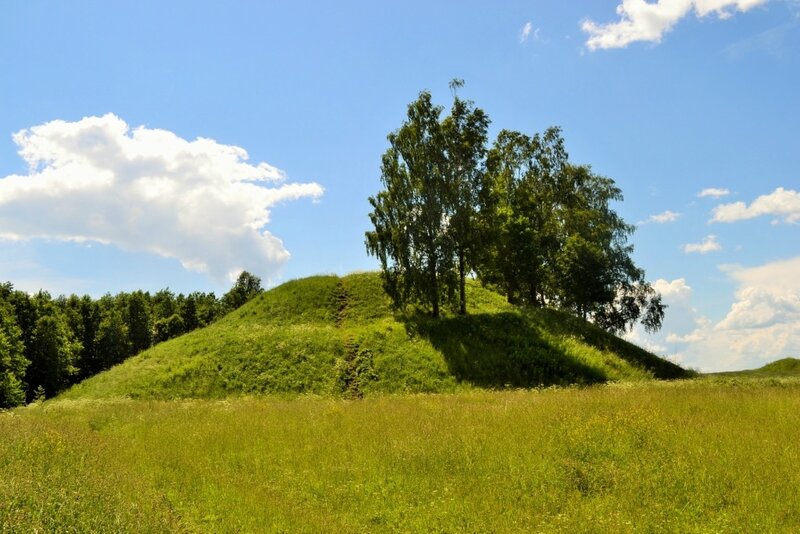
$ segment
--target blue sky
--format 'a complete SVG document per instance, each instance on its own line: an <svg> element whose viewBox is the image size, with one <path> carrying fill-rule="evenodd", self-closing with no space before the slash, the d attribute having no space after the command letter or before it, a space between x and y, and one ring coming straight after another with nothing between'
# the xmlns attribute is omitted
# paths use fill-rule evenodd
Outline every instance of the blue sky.
<svg viewBox="0 0 800 534"><path fill-rule="evenodd" d="M341 2L30 2L0 3L0 278L26 290L99 294L139 288L226 291L231 273L244 267L272 284L310 274L375 269L378 263L364 253L363 234L369 226L367 197L379 190L379 158L387 147L386 135L402 123L406 105L426 88L445 106L449 99L448 81L456 76L467 81L462 96L472 99L492 118L492 135L504 127L530 133L560 124L572 159L616 180L626 199L616 207L627 221L638 224L635 258L671 306L663 330L653 337L634 330L630 339L690 366L708 370L754 367L779 357L800 356L800 2L782 0L539 1Z"/></svg>

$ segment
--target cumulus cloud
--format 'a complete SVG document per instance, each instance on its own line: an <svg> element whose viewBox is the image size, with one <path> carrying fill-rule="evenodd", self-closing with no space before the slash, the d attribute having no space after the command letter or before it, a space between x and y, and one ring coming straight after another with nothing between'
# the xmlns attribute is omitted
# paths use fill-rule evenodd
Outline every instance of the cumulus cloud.
<svg viewBox="0 0 800 534"><path fill-rule="evenodd" d="M250 164L245 149L204 138L188 141L169 131L142 127L132 129L121 119L111 113L101 117L88 117L75 122L57 120L17 132L13 138L29 168L26 175L11 175L0 179L0 238L19 240L44 238L67 241L93 241L115 245L130 251L141 251L178 259L185 268L208 273L221 282L244 268L270 278L290 255L280 240L264 228L270 219L270 208L277 204L306 197L319 198L324 191L317 183L287 183L283 172L267 163Z"/></svg>
<svg viewBox="0 0 800 534"><path fill-rule="evenodd" d="M708 235L702 242L683 245L683 251L688 254L693 253L706 254L710 252L722 250L721 244L719 244L715 235Z"/></svg>
<svg viewBox="0 0 800 534"><path fill-rule="evenodd" d="M581 25L582 30L589 35L586 45L590 50L617 48L623 48L636 41L660 42L664 34L670 31L677 22L693 11L699 19L713 14L722 19L729 18L735 11L744 12L764 3L768 0L657 0L654 4L643 0L623 0L616 8L619 21L601 25L591 20L584 21Z"/></svg>
<svg viewBox="0 0 800 534"><path fill-rule="evenodd" d="M758 367L780 358L800 356L800 276L800 256L755 267L725 266L720 268L736 285L732 303L726 314L716 322L702 315L692 305L693 296L690 288L680 279L669 282L660 280L653 284L664 296L664 301L669 305L663 331L651 336L641 336L641 340L653 346L668 345L672 358L705 371L733 370Z"/></svg>
<svg viewBox="0 0 800 534"><path fill-rule="evenodd" d="M664 279L659 279L652 283L652 286L655 291L661 294L665 301L671 304L681 303L685 303L689 301L693 291L684 278L679 278L672 281L668 281Z"/></svg>
<svg viewBox="0 0 800 534"><path fill-rule="evenodd" d="M736 293L737 300L732 306L728 314L715 328L723 330L766 327L789 321L800 320L800 293L777 293L763 287L755 286L745 286Z"/></svg>
<svg viewBox="0 0 800 534"><path fill-rule="evenodd" d="M727 268L728 275L740 285L735 294L735 300L727 314L713 329L717 336L730 338L731 351L741 360L751 360L761 364L783 357L800 355L800 279L797 275L800 270L800 256L792 259L772 262L762 266L750 268Z"/></svg>
<svg viewBox="0 0 800 534"><path fill-rule="evenodd" d="M719 222L730 223L766 215L775 217L776 222L781 220L786 223L800 223L800 192L779 187L770 194L760 196L749 205L743 202L737 202L720 205L713 209L711 222Z"/></svg>
<svg viewBox="0 0 800 534"><path fill-rule="evenodd" d="M726 196L730 194L729 190L725 188L705 188L701 192L697 194L697 197L704 198L702 197L720 198Z"/></svg>
<svg viewBox="0 0 800 534"><path fill-rule="evenodd" d="M652 223L659 224L663 224L673 222L677 220L682 214L681 213L673 212L668 210L658 214L652 215L647 219L638 223L640 225L648 224Z"/></svg>

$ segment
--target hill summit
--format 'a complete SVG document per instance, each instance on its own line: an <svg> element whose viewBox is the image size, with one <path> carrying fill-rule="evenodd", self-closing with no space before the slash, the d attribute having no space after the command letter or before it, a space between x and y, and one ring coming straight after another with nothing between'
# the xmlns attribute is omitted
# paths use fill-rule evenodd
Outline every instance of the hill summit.
<svg viewBox="0 0 800 534"><path fill-rule="evenodd" d="M344 276L318 276L288 282L265 293L210 326L160 344L68 390L62 398L213 398L251 394L313 394L355 397L378 392L443 392L472 387L499 388L598 383L608 381L687 377L687 371L573 316L550 309L525 309L508 304L502 296L471 282L468 287L469 315L433 319L421 313L393 311L376 272Z"/></svg>

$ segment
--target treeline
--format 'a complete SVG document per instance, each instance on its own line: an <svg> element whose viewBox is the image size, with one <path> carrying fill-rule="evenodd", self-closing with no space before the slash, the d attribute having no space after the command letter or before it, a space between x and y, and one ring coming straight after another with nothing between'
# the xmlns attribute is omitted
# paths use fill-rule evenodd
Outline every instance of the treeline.
<svg viewBox="0 0 800 534"><path fill-rule="evenodd" d="M72 295L53 298L49 293L42 291L32 295L14 288L11 283L0 284L0 408L7 408L40 398L52 396L73 384L100 372L151 346L212 323L225 314L237 308L261 292L260 279L244 271L231 289L219 299L212 293L194 292L187 295L177 294L167 289L153 293L138 291L113 295L107 294L96 300L87 295L83 296Z"/></svg>
<svg viewBox="0 0 800 534"><path fill-rule="evenodd" d="M532 135L502 129L491 145L488 138L489 116L471 102L460 99L455 91L464 83L455 79L451 84L454 98L449 115L442 117L444 109L432 103L430 92L423 92L408 106L407 117L399 129L387 135L390 146L383 156L380 176L385 189L369 199L374 210L369 215L374 228L366 233L366 249L381 261L385 289L399 308L413 302L427 307L436 318L443 303L464 314L466 310L465 278L470 275L506 295L510 302L535 306L549 306L573 312L616 334L640 320L649 331L659 329L666 307L631 258L633 246L627 241L634 229L613 210L611 202L622 201L622 194L612 179L596 175L589 166L571 163L559 128Z"/></svg>

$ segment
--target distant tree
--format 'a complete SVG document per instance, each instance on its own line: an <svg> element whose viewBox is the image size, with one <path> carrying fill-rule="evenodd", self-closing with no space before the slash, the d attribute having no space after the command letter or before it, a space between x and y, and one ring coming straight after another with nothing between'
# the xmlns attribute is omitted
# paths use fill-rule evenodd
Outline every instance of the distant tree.
<svg viewBox="0 0 800 534"><path fill-rule="evenodd" d="M640 319L648 329L659 329L665 308L659 297L644 280L644 272L635 265L631 257L634 248L627 242L633 230L611 207L611 202L622 201L622 194L612 180L592 173L590 167L570 165L559 128L549 128L544 134L531 137L516 132L502 131L488 155L487 164L492 190L481 207L480 216L490 235L477 270L482 281L495 285L513 302L556 306L570 311L612 332L621 333Z"/></svg>
<svg viewBox="0 0 800 534"><path fill-rule="evenodd" d="M21 331L22 341L26 351L26 356L32 345L33 334L38 316L37 309L33 299L25 292L18 290L14 290L10 283L1 286L4 294L4 298L13 308L17 323Z"/></svg>
<svg viewBox="0 0 800 534"><path fill-rule="evenodd" d="M80 342L74 339L65 318L55 306L43 299L39 306L39 315L34 328L29 353L30 365L27 376L29 399L37 387L42 387L48 396L53 396L70 384L72 378L77 374L78 370L75 365L81 346Z"/></svg>
<svg viewBox="0 0 800 534"><path fill-rule="evenodd" d="M178 312L175 294L167 288L167 289L160 290L153 295L152 300L152 312L153 320L156 321L170 317Z"/></svg>
<svg viewBox="0 0 800 534"><path fill-rule="evenodd" d="M176 313L166 318L159 319L155 322L154 329L155 330L154 341L157 343L163 342L183 334L185 331L183 320L180 315Z"/></svg>
<svg viewBox="0 0 800 534"><path fill-rule="evenodd" d="M206 326L216 320L221 313L222 305L213 292L208 293L194 292L187 296L187 302L190 297L194 301L195 305L198 323L198 327Z"/></svg>
<svg viewBox="0 0 800 534"><path fill-rule="evenodd" d="M80 300L79 306L81 319L83 325L82 330L83 336L80 341L81 341L82 348L78 362L79 372L79 378L86 378L99 372L103 369L102 364L95 351L95 341L102 314L99 304L88 295L84 295Z"/></svg>
<svg viewBox="0 0 800 534"><path fill-rule="evenodd" d="M121 312L116 309L111 309L104 312L98 328L95 340L95 353L102 369L107 369L123 361L132 354L132 348L128 328L123 319Z"/></svg>
<svg viewBox="0 0 800 534"><path fill-rule="evenodd" d="M53 301L66 320L72 334L75 339L82 339L83 335L84 325L81 317L80 308L80 298L75 295L67 296L61 295Z"/></svg>
<svg viewBox="0 0 800 534"><path fill-rule="evenodd" d="M490 121L484 111L474 106L473 102L460 99L455 91L463 85L463 80L453 80L450 85L454 98L450 114L442 122L442 135L445 154L444 173L446 197L447 233L452 241L457 263L459 288L459 314L466 314L466 298L465 283L466 275L476 264L476 255L482 245L481 234L478 230L477 217L480 201L488 186L485 173L485 164L487 132Z"/></svg>
<svg viewBox="0 0 800 534"><path fill-rule="evenodd" d="M260 278L246 271L242 271L231 289L223 296L222 301L223 306L228 312L238 308L262 292L261 283Z"/></svg>
<svg viewBox="0 0 800 534"><path fill-rule="evenodd" d="M480 214L482 224L488 236L477 271L482 281L495 285L513 302L540 306L546 303L553 274L554 257L560 245L558 234L562 213L566 208L563 171L568 158L558 128L550 128L542 135L529 136L508 130L501 131L487 157L487 166L491 189L490 194L483 196Z"/></svg>
<svg viewBox="0 0 800 534"><path fill-rule="evenodd" d="M390 146L382 158L381 179L384 189L370 199L373 230L366 233L366 250L380 260L384 287L398 308L415 301L429 307L436 318L442 304L458 303L458 312L466 313L465 277L474 271L482 282L500 289L511 302L564 308L613 332L621 332L640 319L647 329L659 329L665 307L632 259L632 246L627 242L633 229L610 206L623 198L612 180L595 175L588 166L571 165L559 127L531 136L507 130L501 131L490 151L486 148L489 120L484 112L455 94L464 82L453 79L454 102L449 115L441 120L443 108L432 104L430 92L423 92L408 107L406 119L398 130L388 135Z"/></svg>
<svg viewBox="0 0 800 534"><path fill-rule="evenodd" d="M563 243L557 255L556 263L558 299L562 306L571 309L585 318L590 318L597 324L607 330L616 333L624 332L640 319L649 332L660 329L665 307L660 297L645 280L645 272L636 266L632 258L633 246L627 242L635 228L627 223L611 208L611 202L622 201L622 193L613 180L593 174L588 166L570 166L565 167L566 182L570 198L561 217Z"/></svg>
<svg viewBox="0 0 800 534"><path fill-rule="evenodd" d="M189 332L194 330L200 326L200 321L199 319L195 294L189 294L184 298L180 307L180 314L184 324L185 331Z"/></svg>
<svg viewBox="0 0 800 534"><path fill-rule="evenodd" d="M16 322L16 318L11 305L1 298L0 294L0 409L13 407L25 403L25 389L23 381L26 370L30 362L24 357L24 346L22 342L22 332Z"/></svg>
<svg viewBox="0 0 800 534"><path fill-rule="evenodd" d="M139 290L131 293L106 294L96 300L88 296L60 296L54 300L47 292L41 291L33 295L15 289L11 283L0 283L0 395L0 407L19 402L21 390L29 401L44 390L49 397L80 379L88 378L133 354L150 346L153 340L162 341L187 332L186 323L192 329L210 324L220 315L223 306L213 293L193 293L186 297L172 293L168 288L152 296ZM260 281L249 274L238 281L245 294L252 294L255 288L260 291Z"/></svg>
<svg viewBox="0 0 800 534"><path fill-rule="evenodd" d="M131 353L135 354L144 350L150 347L152 343L153 331L153 323L150 310L149 295L141 291L135 291L129 295L127 302L126 324L131 345Z"/></svg>
<svg viewBox="0 0 800 534"><path fill-rule="evenodd" d="M373 210L369 215L374 229L366 233L366 250L378 258L381 264L384 287L396 306L402 307L411 302L419 302L430 308L434 317L439 317L441 303L453 302L458 279L454 269L454 245L448 230L448 203L454 194L447 188L444 132L440 120L442 108L433 104L429 92L423 92L408 107L406 119L398 130L387 135L390 147L383 155L381 170L381 180L385 189L369 199Z"/></svg>

